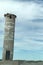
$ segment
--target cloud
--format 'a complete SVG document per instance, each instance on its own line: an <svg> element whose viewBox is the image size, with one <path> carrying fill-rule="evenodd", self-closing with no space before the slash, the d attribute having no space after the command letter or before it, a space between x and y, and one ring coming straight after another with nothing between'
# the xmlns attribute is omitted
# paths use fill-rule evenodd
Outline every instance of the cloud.
<svg viewBox="0 0 43 65"><path fill-rule="evenodd" d="M43 22L43 19L38 18L40 19L34 19L31 21L35 22L39 22L39 23Z"/></svg>
<svg viewBox="0 0 43 65"><path fill-rule="evenodd" d="M34 39L34 41L36 41L43 42L43 40L41 39Z"/></svg>
<svg viewBox="0 0 43 65"><path fill-rule="evenodd" d="M17 15L22 16L23 19L24 17L27 18L31 18L32 16L32 18L36 16L34 15L38 15L36 17L39 15L40 16L39 12L40 14L40 6L37 4L25 2L26 3L20 2L22 3L17 2L9 1L6 2L5 0L4 2L0 2L0 10L1 10L3 11L0 11L1 13L1 15L7 12L9 12L14 13L14 11ZM3 4L3 5L2 6L2 4ZM11 4L12 4L12 5L11 6ZM16 6L16 4L17 4L17 5ZM14 7L13 8L13 6L14 6ZM34 14L33 15L33 13L34 13ZM37 13L39 14L36 14Z"/></svg>

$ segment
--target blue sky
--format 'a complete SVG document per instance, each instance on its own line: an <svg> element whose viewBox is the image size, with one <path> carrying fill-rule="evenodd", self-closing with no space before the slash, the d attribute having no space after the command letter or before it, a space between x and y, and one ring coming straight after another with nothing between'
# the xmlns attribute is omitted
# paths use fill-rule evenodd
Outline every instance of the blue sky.
<svg viewBox="0 0 43 65"><path fill-rule="evenodd" d="M15 33L14 48L14 55L13 59L16 60L43 60L43 0L0 0L0 60L2 57L3 48L4 34L4 25L5 21L4 16L5 13L11 13L16 14L17 18L16 18Z"/></svg>

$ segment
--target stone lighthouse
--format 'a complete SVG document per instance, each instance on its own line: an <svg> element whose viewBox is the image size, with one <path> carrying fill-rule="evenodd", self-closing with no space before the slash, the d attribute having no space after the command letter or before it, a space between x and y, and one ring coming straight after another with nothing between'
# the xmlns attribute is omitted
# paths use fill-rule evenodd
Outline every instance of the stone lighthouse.
<svg viewBox="0 0 43 65"><path fill-rule="evenodd" d="M4 38L3 51L3 58L1 59L6 60L12 60L13 59L13 55L14 43L14 38L15 26L15 21L16 15L8 13L4 15L5 19L5 29Z"/></svg>

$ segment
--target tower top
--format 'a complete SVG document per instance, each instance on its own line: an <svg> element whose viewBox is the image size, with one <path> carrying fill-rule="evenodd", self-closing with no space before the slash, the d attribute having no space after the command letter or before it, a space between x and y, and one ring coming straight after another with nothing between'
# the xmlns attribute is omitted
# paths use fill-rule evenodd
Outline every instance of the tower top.
<svg viewBox="0 0 43 65"><path fill-rule="evenodd" d="M5 16L5 17L16 18L16 15L8 13L3 15Z"/></svg>

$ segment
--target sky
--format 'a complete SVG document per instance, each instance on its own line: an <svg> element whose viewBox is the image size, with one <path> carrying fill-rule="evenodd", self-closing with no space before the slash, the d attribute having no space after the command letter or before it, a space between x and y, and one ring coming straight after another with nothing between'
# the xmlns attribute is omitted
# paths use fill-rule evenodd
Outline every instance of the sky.
<svg viewBox="0 0 43 65"><path fill-rule="evenodd" d="M43 60L43 0L0 0L0 59L2 59L3 48L4 36L4 28L5 24L4 26L5 21L4 14L9 13L15 14L17 17L15 23L15 34L14 38L15 36L14 43L14 54L13 59L16 60Z"/></svg>

